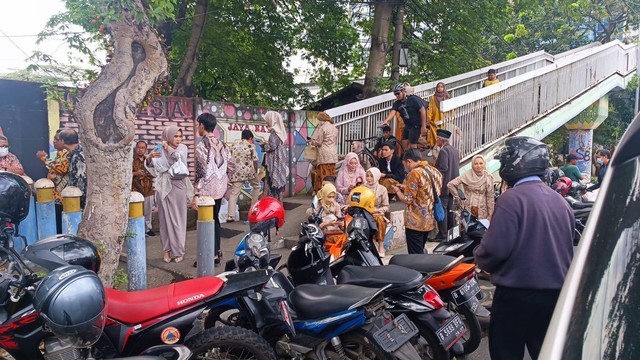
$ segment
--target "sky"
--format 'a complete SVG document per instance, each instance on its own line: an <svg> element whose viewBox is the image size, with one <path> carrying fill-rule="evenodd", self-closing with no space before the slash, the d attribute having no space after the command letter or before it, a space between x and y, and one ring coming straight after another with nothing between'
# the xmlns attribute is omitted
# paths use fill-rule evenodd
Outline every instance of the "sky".
<svg viewBox="0 0 640 360"><path fill-rule="evenodd" d="M49 54L59 61L66 61L68 49L61 37L46 40L43 44L36 45L37 34L44 29L46 23L51 16L64 10L64 3L59 0L1 0L2 6L0 13L0 74L26 68L31 63L25 60L37 49Z"/></svg>

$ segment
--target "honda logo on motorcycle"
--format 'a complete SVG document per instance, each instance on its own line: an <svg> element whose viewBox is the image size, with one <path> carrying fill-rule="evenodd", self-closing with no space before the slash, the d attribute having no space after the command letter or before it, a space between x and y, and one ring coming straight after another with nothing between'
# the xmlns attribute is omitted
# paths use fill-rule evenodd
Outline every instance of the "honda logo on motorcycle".
<svg viewBox="0 0 640 360"><path fill-rule="evenodd" d="M203 294L198 294L200 295L195 295L178 301L177 304L178 305L182 305L198 300L202 299L206 296Z"/></svg>

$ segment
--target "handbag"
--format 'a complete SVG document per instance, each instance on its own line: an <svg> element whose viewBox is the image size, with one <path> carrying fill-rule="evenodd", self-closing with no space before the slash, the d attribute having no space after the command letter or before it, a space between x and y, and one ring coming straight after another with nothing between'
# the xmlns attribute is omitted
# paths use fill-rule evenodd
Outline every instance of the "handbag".
<svg viewBox="0 0 640 360"><path fill-rule="evenodd" d="M304 150L303 154L303 158L309 162L313 162L317 160L318 152L318 148L312 145L307 145Z"/></svg>
<svg viewBox="0 0 640 360"><path fill-rule="evenodd" d="M427 169L423 167L424 170L427 174L430 180L431 185L432 187L432 191L434 199L434 204L433 211L435 220L438 222L444 221L446 216L444 208L438 196L436 196L437 194L434 182L432 176L432 175Z"/></svg>
<svg viewBox="0 0 640 360"><path fill-rule="evenodd" d="M180 153L177 153L177 159L170 167L168 171L171 179L174 180L179 180L183 179L189 175L189 172L186 164L182 161Z"/></svg>

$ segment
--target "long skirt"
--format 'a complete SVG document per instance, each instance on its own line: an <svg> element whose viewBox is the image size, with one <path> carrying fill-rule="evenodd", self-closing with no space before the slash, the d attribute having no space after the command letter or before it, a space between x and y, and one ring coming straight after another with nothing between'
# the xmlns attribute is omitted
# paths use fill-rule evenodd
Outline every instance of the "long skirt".
<svg viewBox="0 0 640 360"><path fill-rule="evenodd" d="M313 187L316 192L322 188L322 180L327 176L331 176L335 177L336 173L335 169L336 165L335 163L331 164L322 164L318 165L312 172L312 179Z"/></svg>
<svg viewBox="0 0 640 360"><path fill-rule="evenodd" d="M176 257L185 255L185 247L187 220L187 198L185 184L184 180L172 180L172 188L168 195L162 200L157 192L156 195L156 200L158 208L160 235L160 239L164 252L171 251L171 256Z"/></svg>
<svg viewBox="0 0 640 360"><path fill-rule="evenodd" d="M375 240L376 239L378 243L383 243L385 237L387 225L386 221L384 216L380 215L374 215L374 220L378 229L378 231L375 236Z"/></svg>
<svg viewBox="0 0 640 360"><path fill-rule="evenodd" d="M387 189L388 194L395 194L396 190L391 186L393 185L397 185L400 183L396 180L391 178L385 178L387 177L379 179L379 183L382 185Z"/></svg>

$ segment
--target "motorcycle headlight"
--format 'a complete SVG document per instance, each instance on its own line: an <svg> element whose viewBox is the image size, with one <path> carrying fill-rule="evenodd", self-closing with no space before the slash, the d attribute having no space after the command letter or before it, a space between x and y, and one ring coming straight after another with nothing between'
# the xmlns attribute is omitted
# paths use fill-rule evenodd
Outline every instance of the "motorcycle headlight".
<svg viewBox="0 0 640 360"><path fill-rule="evenodd" d="M266 239L261 235L256 233L252 233L247 240L247 246L250 248L253 255L259 258L264 255L268 253L268 245Z"/></svg>

